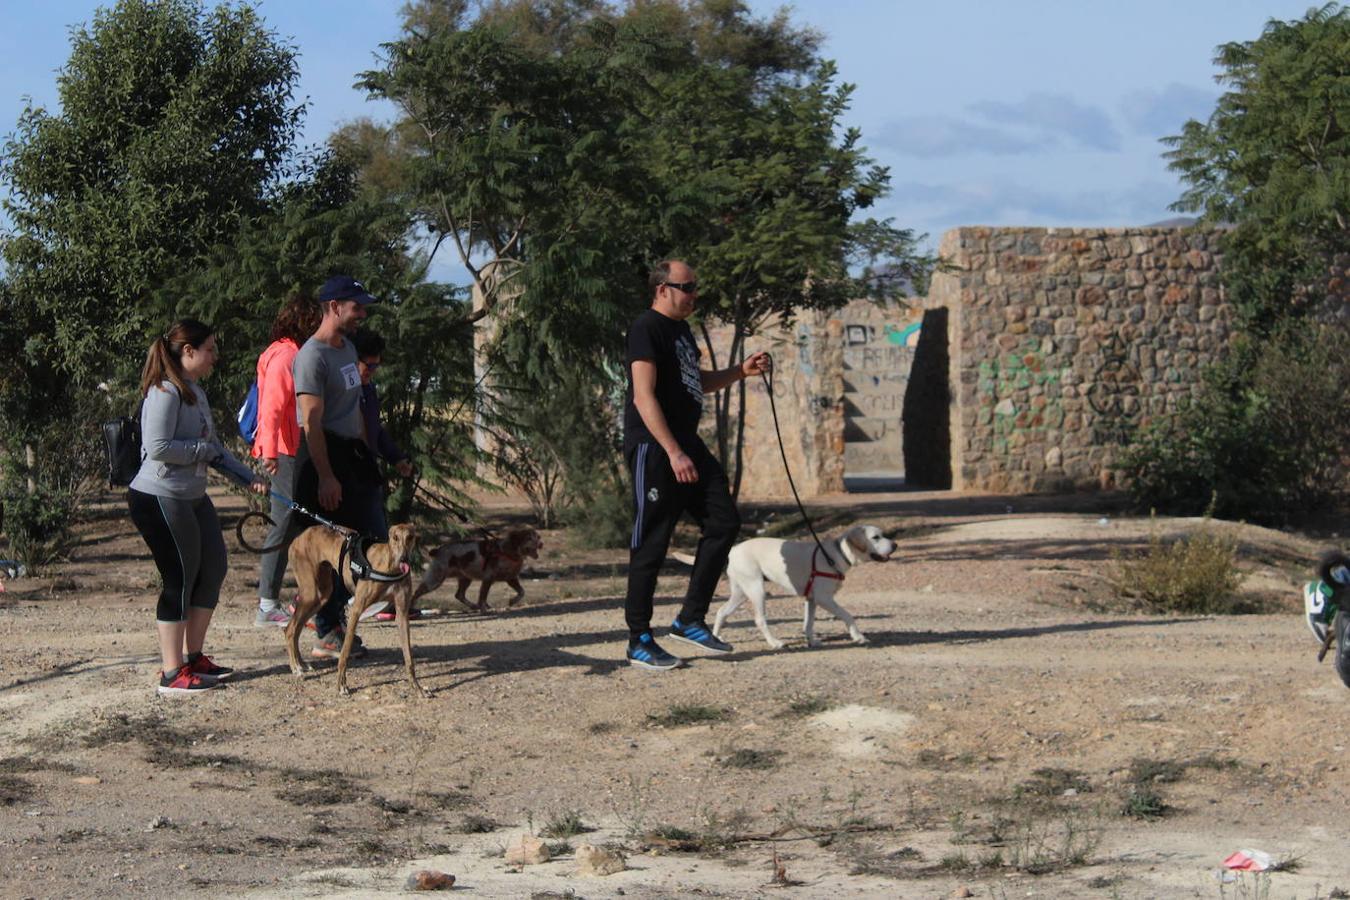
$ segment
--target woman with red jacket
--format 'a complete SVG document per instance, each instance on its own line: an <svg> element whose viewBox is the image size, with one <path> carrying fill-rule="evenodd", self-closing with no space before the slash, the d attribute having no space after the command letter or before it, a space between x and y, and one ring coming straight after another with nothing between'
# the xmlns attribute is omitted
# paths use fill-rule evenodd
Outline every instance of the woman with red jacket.
<svg viewBox="0 0 1350 900"><path fill-rule="evenodd" d="M259 357L256 370L258 390L258 425L251 451L271 476L274 489L287 497L294 497L298 474L295 459L301 438L298 422L292 364L301 344L316 330L320 318L318 305L309 297L298 293L290 296L275 317L271 331L272 342ZM275 549L262 555L259 579L259 604L254 623L257 627L285 627L290 617L279 602L288 556L287 533L292 509L272 496L270 516L275 524L264 545Z"/></svg>

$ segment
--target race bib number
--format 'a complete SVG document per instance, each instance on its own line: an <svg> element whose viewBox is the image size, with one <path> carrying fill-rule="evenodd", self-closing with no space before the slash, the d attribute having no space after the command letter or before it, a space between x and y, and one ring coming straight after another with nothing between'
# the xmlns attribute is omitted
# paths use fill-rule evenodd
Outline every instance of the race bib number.
<svg viewBox="0 0 1350 900"><path fill-rule="evenodd" d="M349 390L359 388L360 386L360 376L357 364L353 363L342 366L340 371L343 378L345 387Z"/></svg>

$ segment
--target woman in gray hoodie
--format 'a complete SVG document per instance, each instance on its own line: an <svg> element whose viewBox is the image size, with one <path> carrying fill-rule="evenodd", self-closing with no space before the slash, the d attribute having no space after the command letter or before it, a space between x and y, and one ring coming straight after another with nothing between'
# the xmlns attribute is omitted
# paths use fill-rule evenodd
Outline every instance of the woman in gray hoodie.
<svg viewBox="0 0 1350 900"><path fill-rule="evenodd" d="M258 493L266 493L267 483L225 449L216 433L206 396L197 382L210 374L218 357L214 329L192 318L178 321L150 346L141 379L142 465L130 485L128 501L132 520L149 546L163 582L157 606L157 625L163 667L158 688L160 694L190 694L216 687L234 671L218 665L202 650L227 567L225 547L214 505L206 494L208 465L217 468L233 480Z"/></svg>

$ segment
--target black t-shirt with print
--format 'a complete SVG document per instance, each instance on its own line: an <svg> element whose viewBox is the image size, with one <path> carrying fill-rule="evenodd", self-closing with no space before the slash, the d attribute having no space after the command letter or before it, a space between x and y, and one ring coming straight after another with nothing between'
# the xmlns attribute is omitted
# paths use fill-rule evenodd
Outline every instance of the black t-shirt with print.
<svg viewBox="0 0 1350 900"><path fill-rule="evenodd" d="M625 364L628 371L628 383L624 415L625 438L624 449L626 456L640 443L654 441L633 401L632 363L637 360L651 361L656 367L655 395L672 433L681 444L698 440L697 430L702 408L703 394L698 362L701 355L687 322L671 319L652 309L647 309L634 320L628 332Z"/></svg>

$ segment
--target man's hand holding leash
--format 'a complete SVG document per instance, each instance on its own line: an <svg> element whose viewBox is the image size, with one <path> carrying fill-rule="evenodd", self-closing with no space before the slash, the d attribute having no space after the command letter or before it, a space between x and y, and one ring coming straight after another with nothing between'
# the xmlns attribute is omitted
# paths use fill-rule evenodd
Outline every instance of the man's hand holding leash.
<svg viewBox="0 0 1350 900"><path fill-rule="evenodd" d="M747 378L766 373L772 369L772 360L770 354L764 351L760 351L753 354L744 361L741 366L742 378Z"/></svg>

